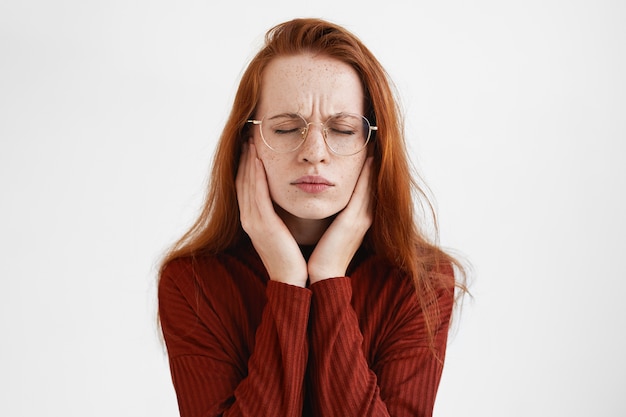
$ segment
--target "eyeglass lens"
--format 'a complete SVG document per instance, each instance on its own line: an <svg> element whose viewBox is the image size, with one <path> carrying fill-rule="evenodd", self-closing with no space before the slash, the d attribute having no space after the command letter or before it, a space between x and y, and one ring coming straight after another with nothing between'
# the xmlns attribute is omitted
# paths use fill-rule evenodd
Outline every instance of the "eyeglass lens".
<svg viewBox="0 0 626 417"><path fill-rule="evenodd" d="M333 116L323 123L309 123L298 114L282 114L264 118L261 124L261 132L264 140L269 147L278 152L289 152L298 148L306 139L314 125L319 125L325 140L330 149L334 152L341 155L352 155L363 149L367 143L370 135L370 124L363 116L352 114L340 114Z"/></svg>

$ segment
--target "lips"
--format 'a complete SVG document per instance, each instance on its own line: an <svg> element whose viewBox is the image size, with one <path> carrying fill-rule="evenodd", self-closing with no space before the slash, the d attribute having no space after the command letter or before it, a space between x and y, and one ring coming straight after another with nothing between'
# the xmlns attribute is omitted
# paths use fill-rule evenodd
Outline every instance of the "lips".
<svg viewBox="0 0 626 417"><path fill-rule="evenodd" d="M329 188L334 186L334 184L328 180L323 177L319 176L303 176L292 182L291 184L296 186L301 190L308 193L314 194L322 192Z"/></svg>

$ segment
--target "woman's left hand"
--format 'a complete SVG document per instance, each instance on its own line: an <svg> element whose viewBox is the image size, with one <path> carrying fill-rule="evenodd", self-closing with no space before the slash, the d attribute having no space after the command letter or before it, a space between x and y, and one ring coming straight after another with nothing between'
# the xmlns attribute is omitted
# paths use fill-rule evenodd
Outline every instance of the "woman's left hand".
<svg viewBox="0 0 626 417"><path fill-rule="evenodd" d="M346 271L353 257L360 246L367 231L370 227L373 219L372 208L371 186L370 182L373 157L368 157L364 165L348 205L334 220L328 228L316 246L307 264L310 284L329 278L345 276Z"/></svg>

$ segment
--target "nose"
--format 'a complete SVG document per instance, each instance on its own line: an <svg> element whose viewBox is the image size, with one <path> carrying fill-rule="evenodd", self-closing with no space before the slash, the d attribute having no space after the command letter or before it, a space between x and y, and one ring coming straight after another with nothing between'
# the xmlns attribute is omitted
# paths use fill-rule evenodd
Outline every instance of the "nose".
<svg viewBox="0 0 626 417"><path fill-rule="evenodd" d="M326 162L329 156L329 150L327 147L324 137L324 126L320 123L311 123L308 124L307 135L303 144L298 150L299 152L299 159L304 162L317 163Z"/></svg>

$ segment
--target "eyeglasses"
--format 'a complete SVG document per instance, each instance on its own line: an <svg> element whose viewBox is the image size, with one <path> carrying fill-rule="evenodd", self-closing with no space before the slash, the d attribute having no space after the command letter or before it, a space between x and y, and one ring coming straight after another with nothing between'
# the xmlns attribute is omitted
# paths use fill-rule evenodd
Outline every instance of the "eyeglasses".
<svg viewBox="0 0 626 417"><path fill-rule="evenodd" d="M247 120L247 122L260 126L261 137L267 147L278 153L287 153L295 151L304 143L313 124L320 124L322 128L322 134L326 144L331 151L337 155L348 156L354 155L365 149L370 139L372 131L378 130L377 126L371 126L367 118L360 115L348 113L340 113L332 116L323 123L308 122L298 113L287 113L270 116L266 116L261 120Z"/></svg>

